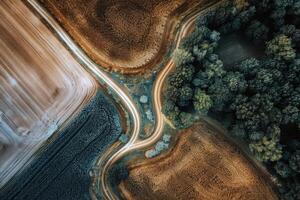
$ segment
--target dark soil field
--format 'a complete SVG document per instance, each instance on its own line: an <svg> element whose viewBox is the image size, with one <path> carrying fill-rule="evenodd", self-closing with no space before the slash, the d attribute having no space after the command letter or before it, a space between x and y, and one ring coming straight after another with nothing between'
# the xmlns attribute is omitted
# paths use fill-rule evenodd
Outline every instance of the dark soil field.
<svg viewBox="0 0 300 200"><path fill-rule="evenodd" d="M175 26L177 17L182 14L190 8L200 4L205 4L209 2L208 0L193 1L181 0L92 0L88 1L82 0L39 0L56 18L75 40L86 52L90 57L103 67L125 73L138 73L155 64L160 61L167 49L167 45Z"/></svg>
<svg viewBox="0 0 300 200"><path fill-rule="evenodd" d="M32 200L36 199L43 200L55 200L59 199L68 200L73 200L90 199L89 188L91 182L89 172L97 158L118 138L121 131L118 112L114 105L109 102L102 92L98 91L97 95L93 99L71 122L56 138L51 138L45 148L38 153L33 161L25 168L21 174L14 177L5 187L0 190L0 200Z"/></svg>
<svg viewBox="0 0 300 200"><path fill-rule="evenodd" d="M130 174L128 179L120 184L120 189L125 199L138 200L185 200L189 199L210 200L273 200L277 198L270 185L260 170L251 163L242 152L224 137L211 127L205 124L197 124L181 133L173 149L167 153L156 158L140 161L130 165L129 168Z"/></svg>

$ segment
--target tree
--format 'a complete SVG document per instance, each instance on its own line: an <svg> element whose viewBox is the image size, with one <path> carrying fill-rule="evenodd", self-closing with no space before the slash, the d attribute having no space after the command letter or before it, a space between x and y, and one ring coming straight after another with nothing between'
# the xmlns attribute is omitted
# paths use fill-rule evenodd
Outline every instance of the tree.
<svg viewBox="0 0 300 200"><path fill-rule="evenodd" d="M167 84L166 90L164 94L164 95L166 98L167 99L173 102L176 102L178 99L180 94L178 88L174 86L169 83L170 84Z"/></svg>
<svg viewBox="0 0 300 200"><path fill-rule="evenodd" d="M276 0L274 1L275 7L280 8L285 8L289 6L292 6L293 4L293 0Z"/></svg>
<svg viewBox="0 0 300 200"><path fill-rule="evenodd" d="M248 26L248 27L246 31L246 35L250 40L256 42L254 43L259 43L266 40L268 38L269 28L267 27L259 21L255 20Z"/></svg>
<svg viewBox="0 0 300 200"><path fill-rule="evenodd" d="M270 161L275 162L273 161L278 161L282 156L283 151L282 150L282 146L278 143L279 139L280 138L274 137L270 137L264 136L260 141L253 143L252 143L249 145L250 149L254 154L258 160L263 161L261 162L266 162Z"/></svg>
<svg viewBox="0 0 300 200"><path fill-rule="evenodd" d="M163 112L170 121L172 122L175 127L178 127L180 123L180 119L179 118L180 112L179 108L175 105L175 103L169 100L168 100L164 102L163 108Z"/></svg>
<svg viewBox="0 0 300 200"><path fill-rule="evenodd" d="M289 164L290 168L296 172L296 173L300 173L300 150L296 150L291 156L289 160Z"/></svg>
<svg viewBox="0 0 300 200"><path fill-rule="evenodd" d="M300 87L296 88L292 93L291 96L290 96L287 98L288 104L294 107L299 107L300 105Z"/></svg>
<svg viewBox="0 0 300 200"><path fill-rule="evenodd" d="M260 131L252 131L254 132L250 132L249 135L249 139L252 141L257 141L261 140L264 135L264 133Z"/></svg>
<svg viewBox="0 0 300 200"><path fill-rule="evenodd" d="M187 128L193 124L194 122L194 118L193 114L185 112L181 112L179 118L180 116L180 121L181 123L180 128Z"/></svg>
<svg viewBox="0 0 300 200"><path fill-rule="evenodd" d="M295 178L289 178L287 182L286 180L279 189L280 195L280 199L283 200L299 200L300 198L299 193L300 195L300 181Z"/></svg>
<svg viewBox="0 0 300 200"><path fill-rule="evenodd" d="M206 114L207 112L211 107L213 103L209 95L208 95L203 91L199 89L198 89L195 91L194 100L193 102L195 110L201 113Z"/></svg>
<svg viewBox="0 0 300 200"><path fill-rule="evenodd" d="M269 10L271 6L271 2L269 2L273 0L251 0L249 1L251 5L255 6L257 8L258 12L265 12Z"/></svg>
<svg viewBox="0 0 300 200"><path fill-rule="evenodd" d="M280 177L285 178L289 177L290 175L291 177L292 172L290 167L289 166L289 165L284 162L280 161L279 161L275 164L274 168L276 172L276 173L280 175Z"/></svg>
<svg viewBox="0 0 300 200"><path fill-rule="evenodd" d="M195 76L195 77L192 83L193 83L193 85L199 88L203 89L207 89L211 84L210 80L207 73L203 72L204 71L199 71Z"/></svg>
<svg viewBox="0 0 300 200"><path fill-rule="evenodd" d="M286 36L291 38L296 30L296 29L295 25L287 24L289 25L284 25L284 26L280 28L280 33L284 35L286 35Z"/></svg>
<svg viewBox="0 0 300 200"><path fill-rule="evenodd" d="M254 78L253 79L249 81L249 85L252 90L256 92L263 93L264 93L271 89L275 83L273 82L280 80L281 78L281 73L279 70L273 69L269 69L262 68L258 69L256 74Z"/></svg>
<svg viewBox="0 0 300 200"><path fill-rule="evenodd" d="M276 59L281 60L290 61L294 60L296 56L296 52L293 48L291 39L284 35L281 35L277 36L272 40L268 42L267 43L266 54L272 56Z"/></svg>
<svg viewBox="0 0 300 200"><path fill-rule="evenodd" d="M297 107L288 105L289 106L287 106L282 110L283 118L283 123L286 124L290 123L294 123L298 122L299 118L300 111L299 110Z"/></svg>
<svg viewBox="0 0 300 200"><path fill-rule="evenodd" d="M180 96L179 94L178 105L181 106L187 106L189 102L193 97L193 91L191 87L189 86L191 85L184 85L183 87L179 89L179 92Z"/></svg>
<svg viewBox="0 0 300 200"><path fill-rule="evenodd" d="M291 7L291 11L294 15L298 15L299 17L300 13L300 0L294 0L294 2L292 6Z"/></svg>
<svg viewBox="0 0 300 200"><path fill-rule="evenodd" d="M255 15L256 11L256 10L255 6L252 6L247 9L243 11L239 14L237 18L239 18L241 20L241 24L245 24L250 21L253 16Z"/></svg>
<svg viewBox="0 0 300 200"><path fill-rule="evenodd" d="M219 26L225 22L229 16L229 14L226 9L226 7L222 6L220 6L216 11L214 20L214 24L215 26Z"/></svg>
<svg viewBox="0 0 300 200"><path fill-rule="evenodd" d="M173 55L173 61L177 67L182 65L186 65L194 61L194 58L191 53L184 49L176 49Z"/></svg>
<svg viewBox="0 0 300 200"><path fill-rule="evenodd" d="M240 93L245 92L246 89L248 84L247 85L247 81L245 79L244 75L238 72L228 72L224 78L225 82L228 87L230 91L234 92L238 92Z"/></svg>
<svg viewBox="0 0 300 200"><path fill-rule="evenodd" d="M216 58L217 59L210 59L213 57L211 54L210 58L205 60L203 64L203 68L205 69L205 73L208 75L208 79L210 79L218 77L220 78L221 77L225 74L225 71L223 67L223 63L220 59Z"/></svg>
<svg viewBox="0 0 300 200"><path fill-rule="evenodd" d="M212 109L215 111L224 111L224 108L225 106L229 101L232 97L232 95L229 90L229 89L222 79L216 79L209 87L207 91L208 94L211 98L213 102L213 104Z"/></svg>
<svg viewBox="0 0 300 200"><path fill-rule="evenodd" d="M284 23L284 18L286 14L286 9L283 7L278 7L274 9L273 10L271 14L271 18L273 19L273 24L274 22L275 27L277 30L284 25L285 21Z"/></svg>
<svg viewBox="0 0 300 200"><path fill-rule="evenodd" d="M288 67L286 71L285 72L285 78L290 81L288 82L295 86L298 86L300 83L300 59L296 58Z"/></svg>
<svg viewBox="0 0 300 200"><path fill-rule="evenodd" d="M256 74L260 67L260 63L257 59L253 58L249 58L251 59L247 59L241 62L241 63L238 67L238 69L241 73L245 75L246 78L250 78L252 76Z"/></svg>
<svg viewBox="0 0 300 200"><path fill-rule="evenodd" d="M170 85L175 87L178 88L182 87L184 84L192 80L195 70L193 65L182 65L176 68L178 69L172 74L170 76L168 79Z"/></svg>
<svg viewBox="0 0 300 200"><path fill-rule="evenodd" d="M218 42L220 39L220 33L214 30L210 33L209 38L211 42Z"/></svg>
<svg viewBox="0 0 300 200"><path fill-rule="evenodd" d="M192 32L190 36L182 40L181 47L188 50L193 48L196 44L197 45L209 37L211 31L210 30L210 29L205 26L199 26L201 27L196 26L195 31Z"/></svg>

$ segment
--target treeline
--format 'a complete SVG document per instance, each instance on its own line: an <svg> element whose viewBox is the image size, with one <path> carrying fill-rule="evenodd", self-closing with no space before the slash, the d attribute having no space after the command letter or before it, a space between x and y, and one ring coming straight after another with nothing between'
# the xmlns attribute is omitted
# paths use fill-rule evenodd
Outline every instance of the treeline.
<svg viewBox="0 0 300 200"><path fill-rule="evenodd" d="M243 139L247 142L252 153L269 168L271 172L277 176L281 185L280 189L281 199L300 199L300 147L299 137L300 131L300 57L299 53L300 45L300 0L253 0L247 1L238 0L228 2L198 18L195 30L190 36L183 41L180 47L174 54L174 61L176 68L168 78L168 83L165 93L164 112L177 128L184 128L191 125L196 117L195 113L202 115L221 116L227 123L227 127L231 133ZM262 45L265 50L261 58L249 58L233 66L224 66L216 51L220 37L237 31L256 45Z"/></svg>

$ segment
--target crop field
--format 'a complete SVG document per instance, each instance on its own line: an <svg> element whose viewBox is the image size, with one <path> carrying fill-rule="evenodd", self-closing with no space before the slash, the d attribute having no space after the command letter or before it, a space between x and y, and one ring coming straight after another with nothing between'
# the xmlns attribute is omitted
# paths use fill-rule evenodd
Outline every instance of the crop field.
<svg viewBox="0 0 300 200"><path fill-rule="evenodd" d="M13 132L0 130L1 134L6 132L10 132L11 136L16 138L18 145L7 142L3 142L0 138L0 146L5 146L0 149L0 187L17 171L23 166L35 151L39 148L41 143L51 135L80 108L87 104L95 94L98 84L88 72L84 70L80 64L55 36L47 26L25 5L25 1L20 1L2 0L0 6L0 111L4 116L10 122Z"/></svg>
<svg viewBox="0 0 300 200"><path fill-rule="evenodd" d="M129 167L130 174L128 179L120 184L119 188L126 199L147 199L151 200L160 199L186 199L217 200L236 199L243 200L250 199L261 200L266 199L271 200L277 198L271 187L259 170L250 163L244 154L229 142L222 134L218 134L213 128L203 124L197 124L181 133L173 149L167 153L156 158L140 162L137 164L131 164Z"/></svg>
<svg viewBox="0 0 300 200"><path fill-rule="evenodd" d="M96 95L93 99L65 129L61 132L57 138L50 138L45 148L38 153L35 158L20 175L13 177L7 185L0 190L0 199L21 199L19 200L45 199L49 200L54 199L90 199L89 195L90 179L89 172L97 158L102 154L104 150L114 142L119 136L121 129L118 112L115 106L109 102L102 92L98 91Z"/></svg>
<svg viewBox="0 0 300 200"><path fill-rule="evenodd" d="M192 6L192 2L197 5L201 3L208 2L207 0L193 1L189 2L185 0L113 0L92 0L88 3L84 0L68 0L64 1L56 0L39 0L58 20L69 33L87 53L91 57L99 64L107 68L126 73L137 73L144 69L146 65L154 66L162 57L167 49L165 44L169 39L169 33L173 31L174 20L178 14ZM180 12L175 11L180 9Z"/></svg>

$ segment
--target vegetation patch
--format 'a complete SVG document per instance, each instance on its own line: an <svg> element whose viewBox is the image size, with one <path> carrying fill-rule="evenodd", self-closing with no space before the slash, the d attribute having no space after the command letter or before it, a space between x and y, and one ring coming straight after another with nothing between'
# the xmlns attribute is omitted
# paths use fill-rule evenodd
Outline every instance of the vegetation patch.
<svg viewBox="0 0 300 200"><path fill-rule="evenodd" d="M209 115L221 121L229 130L232 134L241 138L249 144L249 148L255 157L263 162L278 179L282 199L299 199L300 149L299 137L300 129L300 57L299 53L300 47L300 2L296 0L284 1L286 0L264 1L248 0L250 1L230 1L198 18L194 32L182 42L180 49L174 55L175 71L170 75L165 92L164 112L177 128L184 128L190 126L196 115ZM254 55L241 44L239 48L227 55L226 62L221 59L224 55L224 47L217 48L221 37L236 34L252 43L254 49L261 53ZM247 52L241 57L239 49ZM236 40L231 43L236 46ZM227 62L231 60L236 62Z"/></svg>

